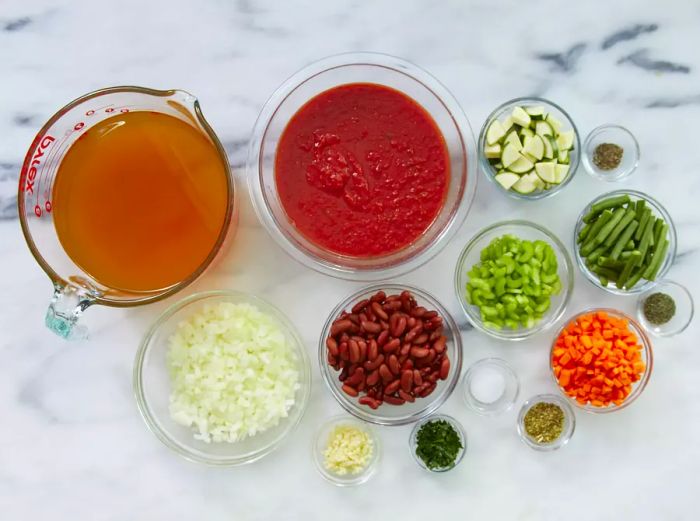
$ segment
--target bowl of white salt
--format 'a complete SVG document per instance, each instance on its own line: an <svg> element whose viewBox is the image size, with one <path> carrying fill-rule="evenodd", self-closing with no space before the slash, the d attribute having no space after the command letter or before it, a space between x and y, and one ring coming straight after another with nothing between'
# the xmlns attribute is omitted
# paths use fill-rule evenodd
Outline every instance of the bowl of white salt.
<svg viewBox="0 0 700 521"><path fill-rule="evenodd" d="M519 380L513 369L506 361L499 358L487 358L478 361L469 367L463 378L462 390L464 398L468 406L476 412L483 415L495 415L506 411L511 408L517 399L519 391Z"/></svg>

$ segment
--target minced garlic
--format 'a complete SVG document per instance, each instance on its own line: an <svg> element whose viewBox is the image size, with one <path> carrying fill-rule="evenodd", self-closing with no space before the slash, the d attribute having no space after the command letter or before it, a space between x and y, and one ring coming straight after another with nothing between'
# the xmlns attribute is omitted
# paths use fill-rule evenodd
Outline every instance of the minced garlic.
<svg viewBox="0 0 700 521"><path fill-rule="evenodd" d="M374 450L372 439L368 432L352 426L344 425L337 425L329 435L327 445L323 453L325 467L330 471L338 475L357 474L363 471L371 460Z"/></svg>

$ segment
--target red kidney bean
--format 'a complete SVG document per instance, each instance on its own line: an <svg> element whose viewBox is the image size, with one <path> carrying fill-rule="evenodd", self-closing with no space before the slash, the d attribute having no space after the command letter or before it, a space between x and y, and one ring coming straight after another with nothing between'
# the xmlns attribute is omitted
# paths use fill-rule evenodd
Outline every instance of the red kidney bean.
<svg viewBox="0 0 700 521"><path fill-rule="evenodd" d="M425 359L426 364L431 364L435 359L437 355L437 353L433 350L429 350L429 352L426 358Z"/></svg>
<svg viewBox="0 0 700 521"><path fill-rule="evenodd" d="M406 402L410 402L411 403L415 402L415 397L412 395L400 389L398 392L400 398L404 399Z"/></svg>
<svg viewBox="0 0 700 521"><path fill-rule="evenodd" d="M428 375L427 380L432 383L434 383L438 380L439 376L439 372L435 371L437 372L432 372L432 373Z"/></svg>
<svg viewBox="0 0 700 521"><path fill-rule="evenodd" d="M383 346L383 351L386 353L390 353L397 350L398 349L400 345L400 341L398 338L394 338Z"/></svg>
<svg viewBox="0 0 700 521"><path fill-rule="evenodd" d="M334 369L337 365L337 358L333 356L333 354L329 351L327 355L327 360L330 366L334 367Z"/></svg>
<svg viewBox="0 0 700 521"><path fill-rule="evenodd" d="M400 364L396 355L393 354L389 356L388 361L388 366L391 372L395 375L399 375L400 371Z"/></svg>
<svg viewBox="0 0 700 521"><path fill-rule="evenodd" d="M422 398L424 398L431 394L435 389L436 388L436 384L435 383L431 383L430 385L423 389L419 395Z"/></svg>
<svg viewBox="0 0 700 521"><path fill-rule="evenodd" d="M383 363L385 358L384 355L380 354L373 360L371 361L366 361L364 364L365 369L368 370L372 370L376 369Z"/></svg>
<svg viewBox="0 0 700 521"><path fill-rule="evenodd" d="M356 397L358 396L358 391L353 387L347 384L342 385L342 389L345 393L349 395L349 396Z"/></svg>
<svg viewBox="0 0 700 521"><path fill-rule="evenodd" d="M384 320L388 320L388 315L384 310L379 302L375 301L371 303L371 308L374 313L379 319Z"/></svg>
<svg viewBox="0 0 700 521"><path fill-rule="evenodd" d="M422 318L426 320L428 320L438 316L438 315L437 311L431 310L433 311L428 311L423 314Z"/></svg>
<svg viewBox="0 0 700 521"><path fill-rule="evenodd" d="M379 373L381 377L383 382L385 385L394 380L394 376L386 364L381 364L379 367Z"/></svg>
<svg viewBox="0 0 700 521"><path fill-rule="evenodd" d="M350 385L355 386L364 379L365 375L364 369L362 367L357 367L353 372L352 370L351 375L345 383Z"/></svg>
<svg viewBox="0 0 700 521"><path fill-rule="evenodd" d="M404 312L408 313L411 309L411 305L410 296L405 290L401 295L401 308L402 308Z"/></svg>
<svg viewBox="0 0 700 521"><path fill-rule="evenodd" d="M407 319L407 326L410 330L411 329L416 326L416 324L417 322L415 317L411 317Z"/></svg>
<svg viewBox="0 0 700 521"><path fill-rule="evenodd" d="M384 291L380 290L369 299L373 303L379 303L383 302L386 298L386 294Z"/></svg>
<svg viewBox="0 0 700 521"><path fill-rule="evenodd" d="M331 354L335 357L337 357L339 353L338 348L338 344L336 340L332 337L328 337L326 341L326 345L330 353Z"/></svg>
<svg viewBox="0 0 700 521"><path fill-rule="evenodd" d="M450 365L450 360L447 358L443 358L443 359L440 366L440 371L439 373L440 379L444 380L447 379L448 373L449 375Z"/></svg>
<svg viewBox="0 0 700 521"><path fill-rule="evenodd" d="M360 404L369 406L371 408L376 410L378 408L379 404L377 400L369 396L362 396L358 401Z"/></svg>
<svg viewBox="0 0 700 521"><path fill-rule="evenodd" d="M447 340L445 336L440 336L435 342L433 345L433 348L437 354L444 352L446 347L446 340Z"/></svg>
<svg viewBox="0 0 700 521"><path fill-rule="evenodd" d="M413 373L412 369L402 370L400 383L402 388L404 392L410 392L413 386Z"/></svg>
<svg viewBox="0 0 700 521"><path fill-rule="evenodd" d="M349 357L349 352L348 343L346 342L341 342L340 346L339 347L339 354L342 359L347 360Z"/></svg>
<svg viewBox="0 0 700 521"><path fill-rule="evenodd" d="M352 325L352 321L345 319L335 321L331 327L331 331L330 332L331 336L335 336L339 334L349 330Z"/></svg>
<svg viewBox="0 0 700 521"><path fill-rule="evenodd" d="M425 344L428 340L428 336L426 333L422 333L422 334L415 338L412 343L415 345L420 345Z"/></svg>
<svg viewBox="0 0 700 521"><path fill-rule="evenodd" d="M413 371L414 365L413 360L409 359L407 359L403 362L401 367L402 371L409 370Z"/></svg>
<svg viewBox="0 0 700 521"><path fill-rule="evenodd" d="M406 341L404 342L412 342L414 338L420 334L422 332L423 328L422 324L418 324L410 330L405 336L404 340Z"/></svg>
<svg viewBox="0 0 700 521"><path fill-rule="evenodd" d="M381 325L375 322L371 322L366 320L361 322L361 328L365 331L371 334L378 334L381 330Z"/></svg>
<svg viewBox="0 0 700 521"><path fill-rule="evenodd" d="M349 346L349 358L352 363L357 363L360 358L360 351L358 343L353 339L351 339L348 344Z"/></svg>
<svg viewBox="0 0 700 521"><path fill-rule="evenodd" d="M385 395L391 395L398 391L399 388L401 384L401 380L394 380L394 381L387 385L384 389L385 397L387 396Z"/></svg>
<svg viewBox="0 0 700 521"><path fill-rule="evenodd" d="M384 396L384 401L388 404L398 406L398 405L402 405L406 402L403 398L391 396Z"/></svg>
<svg viewBox="0 0 700 521"><path fill-rule="evenodd" d="M420 318L425 314L427 310L425 308L421 306L417 306L411 310L411 316L413 317Z"/></svg>
<svg viewBox="0 0 700 521"><path fill-rule="evenodd" d="M369 303L369 299L363 299L354 305L351 309L352 313L356 314L362 312Z"/></svg>
<svg viewBox="0 0 700 521"><path fill-rule="evenodd" d="M414 369L413 374L414 385L419 386L423 384L422 374L420 370L416 369Z"/></svg>
<svg viewBox="0 0 700 521"><path fill-rule="evenodd" d="M389 337L389 331L385 328L378 336L376 340L377 343L379 347L381 347L388 341Z"/></svg>
<svg viewBox="0 0 700 521"><path fill-rule="evenodd" d="M420 347L412 347L410 351L411 356L412 356L419 359L429 356L430 352L431 352L429 349Z"/></svg>
<svg viewBox="0 0 700 521"><path fill-rule="evenodd" d="M371 339L368 347L367 358L371 361L375 360L379 354L377 341L375 339Z"/></svg>
<svg viewBox="0 0 700 521"><path fill-rule="evenodd" d="M389 326L388 322L384 320L380 320L379 322L382 329L383 330L389 330Z"/></svg>
<svg viewBox="0 0 700 521"><path fill-rule="evenodd" d="M397 311L401 308L401 302L397 300L393 301L388 301L382 306L386 313Z"/></svg>
<svg viewBox="0 0 700 521"><path fill-rule="evenodd" d="M366 378L366 382L367 386L373 386L377 384L380 376L378 370L375 369L368 374Z"/></svg>
<svg viewBox="0 0 700 521"><path fill-rule="evenodd" d="M357 314L353 313L347 315L347 319L351 321L352 324L357 325L359 324L359 318Z"/></svg>
<svg viewBox="0 0 700 521"><path fill-rule="evenodd" d="M367 359L367 352L368 348L367 343L363 340L361 340L357 342L360 350L360 355L359 362L362 363Z"/></svg>
<svg viewBox="0 0 700 521"><path fill-rule="evenodd" d="M401 355L404 356L408 355L412 346L410 343L406 343L401 347L400 352Z"/></svg>

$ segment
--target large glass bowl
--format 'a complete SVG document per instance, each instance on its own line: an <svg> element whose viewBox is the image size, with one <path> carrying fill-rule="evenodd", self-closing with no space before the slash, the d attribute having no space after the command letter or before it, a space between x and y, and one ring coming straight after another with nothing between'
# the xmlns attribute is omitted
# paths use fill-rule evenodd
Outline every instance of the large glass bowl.
<svg viewBox="0 0 700 521"><path fill-rule="evenodd" d="M261 222L276 242L290 255L303 264L323 273L341 278L360 280L376 280L407 272L425 263L442 249L465 218L474 196L478 176L476 172L476 154L473 134L468 121L456 100L443 85L427 72L408 62L388 55L371 53L350 53L329 57L305 67L283 83L265 104L253 130L247 159L247 175L254 208ZM275 179L275 159L278 142L289 121L299 109L313 97L336 86L354 83L373 83L387 86L402 92L414 100L430 114L444 137L450 160L450 179L444 205L434 221L422 235L407 247L386 255L367 257L354 257L335 253L307 239L289 220L279 197Z"/></svg>
<svg viewBox="0 0 700 521"><path fill-rule="evenodd" d="M590 271L586 264L585 259L581 257L580 250L577 239L584 225L583 218L587 215L594 204L606 199L627 194L634 201L641 199L646 201L647 207L651 208L655 217L662 217L668 225L669 247L665 259L656 276L656 280L662 280L675 260L677 244L677 236L675 226L670 215L660 203L645 193L633 190L624 189L606 193L592 200L582 211L578 218L573 237L573 247L578 266L582 273L592 284L613 294L622 295L638 294L652 287L656 283L642 279L631 289L618 289L614 282L609 282L607 286L602 285L597 275Z"/></svg>
<svg viewBox="0 0 700 521"><path fill-rule="evenodd" d="M259 297L235 291L211 291L192 295L174 304L160 316L145 335L137 353L133 376L134 389L138 407L148 427L160 441L186 459L214 466L234 466L252 462L261 458L277 448L299 423L307 406L311 383L309 359L304 346L294 327L280 311ZM169 411L170 380L166 365L169 338L176 329L177 325L206 304L215 304L220 302L249 303L276 320L296 354L300 386L296 394L294 404L278 425L256 435L235 443L219 442L206 443L195 439L193 430L172 421Z"/></svg>
<svg viewBox="0 0 700 521"><path fill-rule="evenodd" d="M557 387L568 401L573 405L585 411L595 413L611 413L626 407L636 400L641 394L648 383L653 367L653 360L652 345L648 336L642 327L633 318L618 310L605 308L592 308L581 312L573 316L566 321L554 337L549 354L549 361L550 373ZM620 405L612 404L606 407L601 407L588 404L582 404L568 395L561 387L554 373L554 369L552 359L557 340L565 328L580 317L594 312L604 312L615 318L627 320L629 325L630 330L634 332L642 346L642 359L645 364L645 369L644 373L639 380L632 385L632 391Z"/></svg>
<svg viewBox="0 0 700 521"><path fill-rule="evenodd" d="M487 178L497 186L499 190L514 198L522 200L537 200L555 195L570 183L577 171L580 161L580 155L581 145L578 130L569 114L557 104L543 98L533 97L519 97L506 102L499 106L489 115L481 129L478 140L478 150L479 162L481 169ZM496 171L485 155L486 133L493 121L497 119L501 121L517 106L525 107L538 106L545 107L546 112L555 116L562 124L562 130L569 131L574 130L574 148L570 152L569 161L570 169L563 182L547 190L538 189L529 194L521 194L512 189L506 190L495 180Z"/></svg>
<svg viewBox="0 0 700 521"><path fill-rule="evenodd" d="M318 355L319 366L326 386L339 404L349 413L362 420L381 425L404 425L420 420L437 410L453 392L459 380L462 364L462 342L460 332L457 325L445 307L433 296L421 289L407 285L385 284L377 284L357 291L338 304L331 312L323 328L319 342ZM387 295L396 294L406 290L412 293L419 305L429 310L435 310L443 320L444 334L447 338L446 351L450 360L450 372L446 380L438 380L435 392L424 398L416 398L415 403L408 403L398 406L383 404L374 410L367 406L358 403L358 398L349 397L342 389L342 383L339 379L339 372L330 367L327 361L327 353L326 340L329 336L332 324L344 310L349 310L357 303L372 296L380 290L385 291Z"/></svg>
<svg viewBox="0 0 700 521"><path fill-rule="evenodd" d="M532 222L522 220L501 221L482 229L468 242L462 251L456 265L454 280L455 293L468 320L478 329L494 337L506 340L523 340L543 331L552 326L563 314L571 296L574 284L573 265L569 255L563 243L551 232L545 228ZM488 327L483 321L478 306L467 303L466 294L466 286L469 279L467 274L473 265L479 262L481 251L494 239L510 233L521 239L546 241L553 249L558 260L558 274L561 284L560 294L552 296L551 304L541 320L530 328L522 327L514 330L506 328L499 330Z"/></svg>

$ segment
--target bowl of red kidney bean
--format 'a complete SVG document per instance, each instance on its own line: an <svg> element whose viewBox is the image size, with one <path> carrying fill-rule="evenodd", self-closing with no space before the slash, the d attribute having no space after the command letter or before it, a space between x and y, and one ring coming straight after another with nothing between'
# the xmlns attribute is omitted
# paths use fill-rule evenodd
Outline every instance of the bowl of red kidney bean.
<svg viewBox="0 0 700 521"><path fill-rule="evenodd" d="M325 383L340 405L349 413L363 420L382 425L400 425L414 422L432 413L445 402L457 385L462 365L462 345L460 333L454 320L444 307L430 294L418 288L405 285L378 284L362 289L342 301L331 313L324 327L319 346L319 363Z"/></svg>

